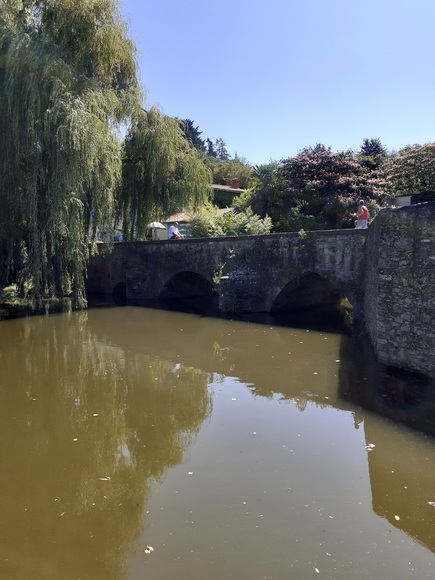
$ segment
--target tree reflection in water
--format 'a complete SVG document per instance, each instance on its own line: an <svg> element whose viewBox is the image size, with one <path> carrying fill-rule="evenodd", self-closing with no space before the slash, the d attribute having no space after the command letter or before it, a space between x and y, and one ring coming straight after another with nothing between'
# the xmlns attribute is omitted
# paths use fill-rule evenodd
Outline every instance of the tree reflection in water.
<svg viewBox="0 0 435 580"><path fill-rule="evenodd" d="M0 338L0 363L2 370L0 381L0 455L3 459L0 474L0 496L2 518L0 541L4 557L2 577L39 578L77 578L86 570L86 578L121 579L124 560L141 530L142 520L151 481L163 477L168 468L182 461L183 454L211 410L211 399L207 389L210 374L197 369L181 368L171 362L145 354L131 353L104 342L87 328L88 312L77 312L67 315L4 321Z"/></svg>

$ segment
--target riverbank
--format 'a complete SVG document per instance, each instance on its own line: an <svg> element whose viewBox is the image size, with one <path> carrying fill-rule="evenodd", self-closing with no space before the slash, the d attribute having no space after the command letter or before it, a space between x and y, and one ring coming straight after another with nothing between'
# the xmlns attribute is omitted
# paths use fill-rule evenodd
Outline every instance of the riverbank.
<svg viewBox="0 0 435 580"><path fill-rule="evenodd" d="M70 299L51 299L31 300L17 297L14 292L8 289L4 289L0 294L0 321L9 319L36 315L57 313L67 311L71 309L71 303Z"/></svg>

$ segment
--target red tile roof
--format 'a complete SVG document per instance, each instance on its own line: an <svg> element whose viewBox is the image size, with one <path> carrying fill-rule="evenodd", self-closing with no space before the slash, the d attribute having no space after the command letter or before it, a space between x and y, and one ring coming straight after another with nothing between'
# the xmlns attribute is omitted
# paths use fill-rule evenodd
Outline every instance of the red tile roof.
<svg viewBox="0 0 435 580"><path fill-rule="evenodd" d="M179 222L177 223L188 223L190 220L190 215L187 213L182 212L171 215L161 222L164 224ZM218 210L223 214L229 213L229 212L233 211L233 208L224 208Z"/></svg>
<svg viewBox="0 0 435 580"><path fill-rule="evenodd" d="M224 191L235 193L241 193L245 191L244 189L231 187L230 186L215 184L213 184L212 187L213 190Z"/></svg>
<svg viewBox="0 0 435 580"><path fill-rule="evenodd" d="M170 223L179 222L177 223L187 222L191 219L190 218L189 214L183 212L179 212L168 217L164 220L163 219L163 223Z"/></svg>

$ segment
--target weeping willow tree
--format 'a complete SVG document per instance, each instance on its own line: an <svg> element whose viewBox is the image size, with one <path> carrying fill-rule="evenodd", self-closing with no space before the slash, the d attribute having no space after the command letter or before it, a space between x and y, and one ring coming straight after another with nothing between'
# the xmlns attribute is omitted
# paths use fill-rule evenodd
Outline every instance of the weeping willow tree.
<svg viewBox="0 0 435 580"><path fill-rule="evenodd" d="M204 163L200 152L189 145L183 134L178 121L161 113L158 108L154 107L147 111L142 109L137 114L124 142L122 187L119 197L119 216L124 226L124 239L142 238L146 235L149 222L158 218L186 208L195 208L206 201L211 193L212 175Z"/></svg>
<svg viewBox="0 0 435 580"><path fill-rule="evenodd" d="M85 306L84 283L89 244L98 229L108 229L114 220L115 195L121 176L121 152L117 128L139 107L141 96L136 73L135 48L128 36L116 0L3 0L0 10L0 132L2 136L0 162L0 284L17 283L22 294L25 288L33 298L71 295L74 307Z"/></svg>
<svg viewBox="0 0 435 580"><path fill-rule="evenodd" d="M111 232L119 219L124 219L126 234L143 236L149 219L172 210L196 204L206 196L211 179L199 156L183 138L178 123L153 109L147 112L142 109L143 97L137 78L136 51L120 13L118 0L2 0L0 6L0 168L0 287L16 282L20 294L35 298L71 296L74 308L86 305L84 285L89 247L98 232ZM130 127L123 147L119 136L124 126Z"/></svg>

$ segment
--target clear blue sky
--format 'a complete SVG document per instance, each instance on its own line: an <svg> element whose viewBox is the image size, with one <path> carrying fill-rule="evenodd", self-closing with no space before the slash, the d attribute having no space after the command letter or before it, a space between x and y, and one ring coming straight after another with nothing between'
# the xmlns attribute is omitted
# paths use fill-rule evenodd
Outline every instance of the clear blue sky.
<svg viewBox="0 0 435 580"><path fill-rule="evenodd" d="M130 34L138 47L141 81L147 92L146 106L158 105L166 115L192 119L202 132L202 138L223 139L231 156L236 153L255 165L295 155L304 147L321 143L335 150L358 150L364 138L379 138L388 150L396 150L408 144L435 142L435 0L225 0L206 2L202 0L120 0L123 13L130 21Z"/></svg>

